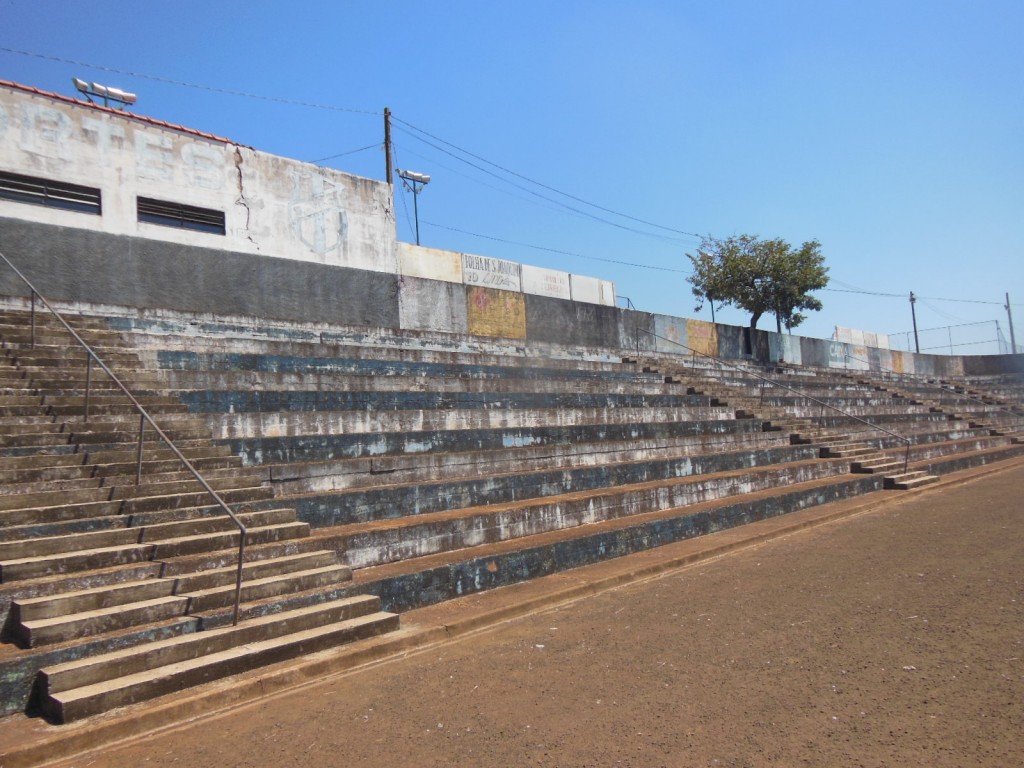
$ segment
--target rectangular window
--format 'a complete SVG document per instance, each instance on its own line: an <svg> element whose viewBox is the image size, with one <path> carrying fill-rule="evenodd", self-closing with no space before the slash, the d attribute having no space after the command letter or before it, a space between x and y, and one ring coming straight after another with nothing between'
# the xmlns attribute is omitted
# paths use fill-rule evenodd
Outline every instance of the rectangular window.
<svg viewBox="0 0 1024 768"><path fill-rule="evenodd" d="M225 234L225 212L177 203L139 197L137 201L137 221L178 228L223 235Z"/></svg>
<svg viewBox="0 0 1024 768"><path fill-rule="evenodd" d="M58 181L0 171L0 199L92 214L101 215L101 197L99 189Z"/></svg>

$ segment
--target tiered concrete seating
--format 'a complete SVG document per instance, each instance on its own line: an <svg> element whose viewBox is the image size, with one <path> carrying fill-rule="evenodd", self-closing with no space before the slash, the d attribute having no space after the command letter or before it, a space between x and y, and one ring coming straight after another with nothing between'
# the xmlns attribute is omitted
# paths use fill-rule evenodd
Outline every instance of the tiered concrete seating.
<svg viewBox="0 0 1024 768"><path fill-rule="evenodd" d="M727 397L751 415L769 419L773 427L789 433L793 442L820 445L821 455L851 458L853 472L884 473L887 487L906 489L935 481L935 472L950 471L968 461L989 461L1017 451L1011 447L1017 440L1011 430L1022 421L1009 407L965 398L924 379L907 376L896 377L820 369L744 370L743 366L710 366L701 371L678 369L675 379L690 381L719 396ZM1004 429L995 429L979 417L1001 423Z"/></svg>
<svg viewBox="0 0 1024 768"><path fill-rule="evenodd" d="M241 625L228 627L236 534L155 443L145 453L147 485L134 489L134 415L118 413L113 393L83 430L80 399L31 403L33 397L81 398L81 373L63 372L57 352L27 354L23 337L11 336L12 398L9 408L71 408L12 414L5 475L30 502L0 509L6 529L0 542L0 594L15 599L9 636L24 644L55 642L55 653L23 674L29 681L40 667L43 700L58 719L78 716L169 690L142 667L189 662L200 680L336 642L332 622L366 611L373 632L392 626L387 611L399 611L853 495L921 482L943 467L990 460L1024 450L1005 438L959 424L925 404L828 371L789 372L778 380L819 400L814 404L781 387L765 387L743 370L725 373L712 364L683 370L678 357L646 363L622 361L614 350L582 349L436 334L201 318L121 316L88 321L96 345L117 364L213 483L243 506L246 523L271 538L248 548ZM856 414L914 440L913 473L903 473L902 440L842 414ZM275 616L300 628L299 639L280 650ZM53 549L35 570L16 561L37 546ZM60 390L26 373L45 358ZM82 652L66 639L75 626L93 633ZM239 662L236 644L254 643L251 659ZM338 630L343 635L364 631L358 622ZM64 616L55 628L31 625ZM22 583L6 582L25 567Z"/></svg>
<svg viewBox="0 0 1024 768"><path fill-rule="evenodd" d="M256 510L253 504L273 499L273 491L224 446L213 446L208 428L175 397L153 391L134 354L105 347L103 358L124 372L141 403L223 500L234 506L247 529L248 560L243 571L243 615L284 612L260 619L260 649L254 648L251 625L192 633L231 622L237 572L239 529L151 430L138 460L139 415L129 399L96 369L90 382L87 420L83 352L51 324L40 327L32 346L25 315L10 313L0 318L5 356L0 361L0 451L4 492L0 499L0 608L9 645L0 650L0 669L24 671L16 686L4 688L4 708L26 703L35 669L43 668L38 706L55 720L72 719L254 666L393 628L398 618L380 611L378 597L349 598L339 592L351 581L351 569L338 563L336 552L316 548L308 539L309 525L296 519L294 510L271 504ZM99 346L109 341L102 329L87 334ZM141 466L143 482L136 484L136 470Z"/></svg>

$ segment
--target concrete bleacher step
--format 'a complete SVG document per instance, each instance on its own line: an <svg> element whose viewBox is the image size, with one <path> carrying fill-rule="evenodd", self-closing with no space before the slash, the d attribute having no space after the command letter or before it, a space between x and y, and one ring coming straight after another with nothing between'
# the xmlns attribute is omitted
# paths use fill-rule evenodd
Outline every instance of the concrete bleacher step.
<svg viewBox="0 0 1024 768"><path fill-rule="evenodd" d="M865 456L876 453L878 450L862 442L843 442L822 446L820 454L822 458L847 458L859 456Z"/></svg>
<svg viewBox="0 0 1024 768"><path fill-rule="evenodd" d="M938 476L929 475L923 471L912 471L895 475L889 475L884 478L886 488L901 490L908 490L933 483L939 480Z"/></svg>
<svg viewBox="0 0 1024 768"><path fill-rule="evenodd" d="M37 648L43 645L59 643L71 638L82 638L104 634L186 615L188 605L188 597L169 595L119 604L75 613L24 621L14 626L12 632L26 648Z"/></svg>
<svg viewBox="0 0 1024 768"><path fill-rule="evenodd" d="M66 722L204 682L396 629L399 616L379 611L379 598L363 596L335 601L248 621L237 626L200 632L123 651L47 668L40 672L43 694L42 710L57 722Z"/></svg>
<svg viewBox="0 0 1024 768"><path fill-rule="evenodd" d="M129 540L116 544L79 549L66 549L36 556L15 557L0 561L0 580L4 583L48 576L60 573L79 572L150 560L174 558L204 553L224 551L237 558L238 530L225 530L138 542L139 532L133 528L102 532L97 535L126 536ZM286 522L248 528L245 543L258 544L281 541L308 536L309 525L301 522ZM68 536L64 547L74 547L79 536ZM23 542L7 542L4 546Z"/></svg>
<svg viewBox="0 0 1024 768"><path fill-rule="evenodd" d="M340 584L351 580L351 569L335 562L329 565L298 571L290 571L257 578L250 577L243 580L241 598L243 602L264 601L268 599L300 592L306 592ZM235 584L230 583L201 590L179 592L189 599L189 614L199 614L232 605L235 597Z"/></svg>
<svg viewBox="0 0 1024 768"><path fill-rule="evenodd" d="M12 600L11 619L17 623L30 622L111 608L126 604L174 596L176 580L156 577L141 580L110 583L87 589L59 592L39 597Z"/></svg>
<svg viewBox="0 0 1024 768"><path fill-rule="evenodd" d="M903 461L885 456L875 458L869 458L851 462L851 472L858 473L872 474L881 473L889 473L903 466Z"/></svg>
<svg viewBox="0 0 1024 768"><path fill-rule="evenodd" d="M600 488L585 491L567 492L510 502L460 508L342 526L334 529L344 552L344 562L356 569L411 557L517 538L548 531L576 528L595 522L634 515L731 496L735 496L846 473L847 467L842 462L811 460Z"/></svg>
<svg viewBox="0 0 1024 768"><path fill-rule="evenodd" d="M210 499L209 495L204 489L194 490L186 490L159 495L146 495L121 499L113 501L120 504L120 512L124 514L134 514L164 510L177 507L193 507L208 503ZM227 488L218 490L218 493L227 504L243 503L270 500L274 495L272 488L257 486L259 487ZM192 483L189 488L196 488L196 484Z"/></svg>

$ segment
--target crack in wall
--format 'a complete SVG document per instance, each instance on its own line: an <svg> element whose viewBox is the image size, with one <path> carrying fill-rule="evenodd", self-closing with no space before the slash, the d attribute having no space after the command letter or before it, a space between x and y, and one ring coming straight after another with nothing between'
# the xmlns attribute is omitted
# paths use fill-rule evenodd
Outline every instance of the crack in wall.
<svg viewBox="0 0 1024 768"><path fill-rule="evenodd" d="M243 161L242 155L240 148L236 147L234 159L237 175L238 189L239 195L235 203L244 206L246 211L245 230L245 237L260 251L259 245L253 237L250 228L251 215L252 211L245 197L243 181L243 171L242 167Z"/></svg>

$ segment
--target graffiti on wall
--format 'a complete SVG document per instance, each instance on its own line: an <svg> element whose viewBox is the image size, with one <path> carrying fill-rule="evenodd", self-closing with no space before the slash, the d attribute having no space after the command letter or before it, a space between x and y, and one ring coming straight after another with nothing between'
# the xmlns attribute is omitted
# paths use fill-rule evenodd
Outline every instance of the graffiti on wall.
<svg viewBox="0 0 1024 768"><path fill-rule="evenodd" d="M294 235L313 252L326 260L327 255L337 252L343 254L348 238L348 218L345 207L346 190L344 186L309 170L294 168L290 170L292 188L288 211L289 225Z"/></svg>

